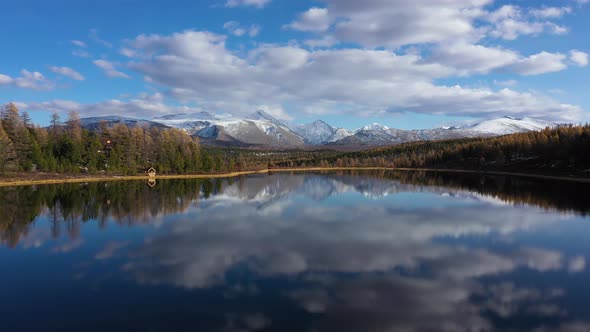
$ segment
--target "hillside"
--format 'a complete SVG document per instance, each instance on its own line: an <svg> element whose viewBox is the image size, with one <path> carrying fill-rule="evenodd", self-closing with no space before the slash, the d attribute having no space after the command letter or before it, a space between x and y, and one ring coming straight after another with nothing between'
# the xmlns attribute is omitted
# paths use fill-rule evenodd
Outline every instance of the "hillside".
<svg viewBox="0 0 590 332"><path fill-rule="evenodd" d="M315 166L356 167L365 166L408 168L439 168L517 172L530 172L542 174L583 177L590 177L590 126L568 126L488 138L468 138L408 143L394 146L377 148L356 152L342 153L335 156L324 156L318 153L315 158L305 159L294 159L277 163L276 167L304 167Z"/></svg>

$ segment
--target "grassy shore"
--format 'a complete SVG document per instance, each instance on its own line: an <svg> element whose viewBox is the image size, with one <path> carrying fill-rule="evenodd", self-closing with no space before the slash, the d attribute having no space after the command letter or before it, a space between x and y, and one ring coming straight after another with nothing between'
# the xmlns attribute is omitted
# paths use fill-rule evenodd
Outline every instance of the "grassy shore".
<svg viewBox="0 0 590 332"><path fill-rule="evenodd" d="M473 174L503 176L511 176L538 179L590 183L590 178L584 178L523 173L495 171L488 171L449 169L411 168L360 167L353 168L339 167L324 168L318 167L311 167L309 168L277 168L224 173L197 174L159 175L153 178L157 180L170 179L200 179L225 178L256 174L263 174L271 172L303 172L365 170L415 171L455 173L464 174ZM146 181L151 178L146 175L133 176L111 175L91 175L69 174L27 173L21 173L5 177L0 177L0 187L17 186L40 185L71 183L142 180Z"/></svg>

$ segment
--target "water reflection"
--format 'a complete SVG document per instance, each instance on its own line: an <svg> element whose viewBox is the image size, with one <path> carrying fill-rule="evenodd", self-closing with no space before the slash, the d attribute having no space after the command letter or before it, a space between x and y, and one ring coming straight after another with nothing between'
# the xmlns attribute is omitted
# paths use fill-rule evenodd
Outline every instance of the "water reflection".
<svg viewBox="0 0 590 332"><path fill-rule="evenodd" d="M182 316L168 329L191 330L196 326L213 331L496 331L540 330L588 331L590 293L583 286L589 275L585 264L590 248L583 231L588 229L586 215L588 207L581 194L588 189L588 185L490 177L456 176L415 173L376 172L352 175L348 173L263 175L222 180L198 180L160 181L153 188L138 182L15 188L2 190L2 202L14 202L12 206L2 204L1 240L14 250L0 253L4 255L37 246L44 252L49 236L59 243L49 250L55 255L71 255L69 263L82 284L78 295L84 298L89 284L102 290L93 293L93 298L107 297L116 290L121 307L134 298L114 286L124 282L126 290L156 295ZM151 307L139 304L140 330L167 330L157 326L161 322L149 314ZM125 233L101 237L109 223L124 226ZM13 207L25 202L32 209L26 212ZM77 253L88 246L93 247L85 256ZM64 230L69 239L57 241ZM208 304L201 304L196 297L208 299ZM116 303L110 310L116 313Z"/></svg>

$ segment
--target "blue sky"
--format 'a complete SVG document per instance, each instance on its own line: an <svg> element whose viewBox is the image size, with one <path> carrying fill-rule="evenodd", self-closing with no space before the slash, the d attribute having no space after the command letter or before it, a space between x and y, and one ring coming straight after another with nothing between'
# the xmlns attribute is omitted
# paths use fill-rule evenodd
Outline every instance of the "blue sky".
<svg viewBox="0 0 590 332"><path fill-rule="evenodd" d="M365 0L288 1L284 0L141 1L21 0L5 2L0 13L4 33L0 34L0 43L4 45L0 65L0 103L15 102L39 123L46 124L50 112L78 111L83 116L114 115L149 118L173 113L207 111L222 114L240 116L262 109L282 119L299 123L322 119L335 125L352 129L373 121L399 128L422 128L508 115L519 117L529 116L563 122L584 122L589 120L590 102L586 96L590 80L588 61L590 21L589 0L545 1L437 0Z"/></svg>

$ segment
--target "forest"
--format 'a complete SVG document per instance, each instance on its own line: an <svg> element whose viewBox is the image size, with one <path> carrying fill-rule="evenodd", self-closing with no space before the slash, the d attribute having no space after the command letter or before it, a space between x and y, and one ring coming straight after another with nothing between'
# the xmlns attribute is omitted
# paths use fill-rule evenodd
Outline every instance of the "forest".
<svg viewBox="0 0 590 332"><path fill-rule="evenodd" d="M102 124L95 130L88 130L82 127L79 115L73 111L63 122L57 113L52 114L49 127L34 126L27 112L20 112L15 104L9 103L2 108L0 116L0 175L26 173L37 173L134 175L143 174L148 167L153 167L161 174L194 174L282 168L331 167L440 168L476 170L496 170L514 172L526 172L583 177L590 177L590 126L565 126L533 132L514 134L490 138L473 138L417 142L352 152L340 152L326 149L313 151L301 150L280 151L272 150L206 147L201 145L198 138L191 136L179 129L131 127L121 124L110 126Z"/></svg>
<svg viewBox="0 0 590 332"><path fill-rule="evenodd" d="M524 172L558 175L571 175L581 177L590 176L590 125L579 126L569 125L541 130L489 138L472 138L417 142L328 156L319 153L313 158L294 158L273 164L277 167L376 167L399 168L444 168L449 169Z"/></svg>
<svg viewBox="0 0 590 332"><path fill-rule="evenodd" d="M169 128L164 129L136 127L132 128L121 124L109 127L102 123L96 131L90 131L82 127L79 115L72 111L63 123L56 112L51 117L50 125L45 128L33 125L27 112L19 112L17 106L11 103L3 107L0 118L0 175L4 175L8 172L87 173L92 174L99 173L123 175L143 174L146 169L153 167L161 174L176 174L222 172L238 169L250 169L262 167L259 159L267 160L265 155L236 150L225 150L201 147L198 138L192 137L181 130Z"/></svg>

